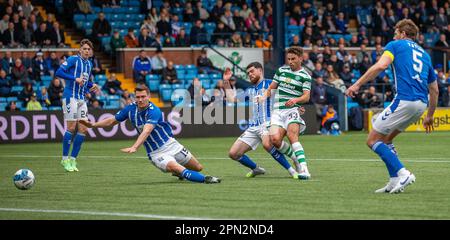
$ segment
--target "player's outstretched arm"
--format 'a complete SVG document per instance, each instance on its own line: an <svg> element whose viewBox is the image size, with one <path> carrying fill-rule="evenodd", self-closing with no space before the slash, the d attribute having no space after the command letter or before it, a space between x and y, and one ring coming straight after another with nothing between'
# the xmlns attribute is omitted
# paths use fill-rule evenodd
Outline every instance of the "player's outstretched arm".
<svg viewBox="0 0 450 240"><path fill-rule="evenodd" d="M120 123L114 118L116 117L111 117L98 122L93 123L87 120L83 119L79 120L79 124L80 123L89 128L101 128L108 127L118 124L116 123Z"/></svg>
<svg viewBox="0 0 450 240"><path fill-rule="evenodd" d="M293 98L289 100L285 103L285 106L290 107L296 104L301 104L309 102L310 98L310 91L306 90L303 93L303 95L297 98Z"/></svg>
<svg viewBox="0 0 450 240"><path fill-rule="evenodd" d="M272 94L272 91L277 89L278 87L278 83L274 81L271 82L271 83L265 92L264 91L263 99L261 99L263 102L266 98L270 98Z"/></svg>
<svg viewBox="0 0 450 240"><path fill-rule="evenodd" d="M423 125L426 131L426 133L431 133L434 129L433 122L433 118L435 110L436 109L438 100L439 92L437 81L434 81L428 85L430 98L429 96L429 105L427 115L423 121Z"/></svg>
<svg viewBox="0 0 450 240"><path fill-rule="evenodd" d="M366 71L366 73L361 76L360 79L347 89L345 93L347 96L354 97L357 92L358 92L359 88L369 81L373 79L378 76L381 72L388 68L388 67L392 62L392 58L387 54L383 54L377 63L375 64Z"/></svg>
<svg viewBox="0 0 450 240"><path fill-rule="evenodd" d="M122 152L127 153L133 153L137 151L137 150L144 142L148 137L153 130L155 126L156 125L150 124L145 124L142 132L139 136L135 143L134 143L132 147L126 148L121 149Z"/></svg>

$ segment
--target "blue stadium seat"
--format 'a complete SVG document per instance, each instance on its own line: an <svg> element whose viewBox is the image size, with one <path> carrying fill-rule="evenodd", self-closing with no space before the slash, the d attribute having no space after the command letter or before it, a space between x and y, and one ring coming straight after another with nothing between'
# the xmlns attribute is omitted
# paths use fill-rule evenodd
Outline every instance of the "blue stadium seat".
<svg viewBox="0 0 450 240"><path fill-rule="evenodd" d="M107 76L104 74L98 74L97 76L96 74L94 78L96 82L99 81L103 80L107 80Z"/></svg>
<svg viewBox="0 0 450 240"><path fill-rule="evenodd" d="M223 77L219 74L209 74L210 79L217 80L221 80L222 78Z"/></svg>
<svg viewBox="0 0 450 240"><path fill-rule="evenodd" d="M16 107L20 109L25 108L26 108L26 104L25 103L21 101L17 101L16 103Z"/></svg>
<svg viewBox="0 0 450 240"><path fill-rule="evenodd" d="M48 109L48 110L55 111L55 110L60 111L62 110L62 108L58 106L50 106Z"/></svg>
<svg viewBox="0 0 450 240"><path fill-rule="evenodd" d="M86 21L89 22L93 22L96 18L97 20L97 14L90 14L86 15Z"/></svg>
<svg viewBox="0 0 450 240"><path fill-rule="evenodd" d="M7 98L5 97L0 97L0 103L2 103L7 102Z"/></svg>
<svg viewBox="0 0 450 240"><path fill-rule="evenodd" d="M198 77L200 81L207 80L209 80L209 75L205 74L199 74Z"/></svg>
<svg viewBox="0 0 450 240"><path fill-rule="evenodd" d="M6 110L6 106L8 106L8 103L4 102L0 102L0 111L5 111Z"/></svg>
<svg viewBox="0 0 450 240"><path fill-rule="evenodd" d="M161 97L163 101L167 102L171 100L171 96L173 91L173 89L169 88L171 89L166 88L165 89L161 89Z"/></svg>
<svg viewBox="0 0 450 240"><path fill-rule="evenodd" d="M148 80L147 83L148 87L149 85L149 90L153 92L159 91L158 90L160 87L160 80Z"/></svg>
<svg viewBox="0 0 450 240"><path fill-rule="evenodd" d="M176 83L178 84L171 84L172 88L172 89L176 90L177 89L184 89L184 84L180 84Z"/></svg>
<svg viewBox="0 0 450 240"><path fill-rule="evenodd" d="M147 75L146 76L146 80L156 80L160 81L161 80L161 76L159 75L153 74L149 74Z"/></svg>
<svg viewBox="0 0 450 240"><path fill-rule="evenodd" d="M98 13L102 11L102 8L93 6L92 8L91 6L91 8L94 13Z"/></svg>
<svg viewBox="0 0 450 240"><path fill-rule="evenodd" d="M85 21L86 19L85 15L83 14L74 14L73 20L76 22L79 21Z"/></svg>
<svg viewBox="0 0 450 240"><path fill-rule="evenodd" d="M104 108L107 109L116 109L120 108L120 100L116 99L118 100L110 100L106 102L108 103L104 105Z"/></svg>
<svg viewBox="0 0 450 240"><path fill-rule="evenodd" d="M8 97L7 100L7 102L15 101L16 103L18 100L18 98L16 97Z"/></svg>
<svg viewBox="0 0 450 240"><path fill-rule="evenodd" d="M384 108L387 108L391 103L392 102L384 102Z"/></svg>
<svg viewBox="0 0 450 240"><path fill-rule="evenodd" d="M129 1L128 6L137 7L141 6L140 5L140 2L138 1Z"/></svg>
<svg viewBox="0 0 450 240"><path fill-rule="evenodd" d="M114 14L110 17L112 18L108 21L121 21L123 19L121 14ZM126 20L125 18L124 20Z"/></svg>
<svg viewBox="0 0 450 240"><path fill-rule="evenodd" d="M207 79L202 81L201 80L202 86L202 87L206 89L210 89L211 87L211 83L209 79Z"/></svg>
<svg viewBox="0 0 450 240"><path fill-rule="evenodd" d="M358 107L360 105L356 102L349 102L351 103L347 103L347 108L348 112L349 112L351 108L356 107Z"/></svg>
<svg viewBox="0 0 450 240"><path fill-rule="evenodd" d="M118 8L117 9L116 11L115 8L103 8L103 11L105 14L110 13L116 13L120 12L118 10L117 12Z"/></svg>
<svg viewBox="0 0 450 240"><path fill-rule="evenodd" d="M185 75L184 74L184 79L187 80L192 80L197 77L197 74L195 73L189 73Z"/></svg>

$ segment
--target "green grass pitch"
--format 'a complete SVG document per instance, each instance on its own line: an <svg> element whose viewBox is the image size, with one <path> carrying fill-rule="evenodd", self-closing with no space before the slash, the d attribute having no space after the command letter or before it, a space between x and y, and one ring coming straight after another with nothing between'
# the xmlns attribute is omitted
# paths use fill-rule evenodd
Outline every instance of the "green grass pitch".
<svg viewBox="0 0 450 240"><path fill-rule="evenodd" d="M131 146L134 141L85 142L78 160L80 173L66 173L59 163L61 148L60 143L0 144L0 219L169 219L178 218L223 219L450 219L450 133L435 133L428 135L421 133L406 133L397 137L396 146L401 160L417 177L416 183L408 187L404 193L395 195L374 193L375 189L384 186L388 178L384 163L365 146L366 133L349 133L339 136L302 136L301 141L304 146L313 180L305 181L291 179L286 171L260 147L257 151L250 152L249 156L267 170L267 174L251 179L245 178L246 168L228 158L227 151L236 138L179 139L197 157L204 167L204 173L223 178L222 184L198 184L179 180L169 174L164 174L148 162L143 147L134 155L121 154L120 148ZM21 168L30 168L36 176L36 185L31 189L24 192L15 188L12 179L14 172Z"/></svg>

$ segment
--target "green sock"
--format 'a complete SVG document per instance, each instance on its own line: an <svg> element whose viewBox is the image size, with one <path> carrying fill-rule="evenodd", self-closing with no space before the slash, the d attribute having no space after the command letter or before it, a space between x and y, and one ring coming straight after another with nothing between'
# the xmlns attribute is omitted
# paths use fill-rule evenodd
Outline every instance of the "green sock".
<svg viewBox="0 0 450 240"><path fill-rule="evenodd" d="M286 155L291 158L291 159L296 161L297 159L297 158L294 153L294 152L289 144L283 141L281 146L280 149L278 149L281 153Z"/></svg>
<svg viewBox="0 0 450 240"><path fill-rule="evenodd" d="M303 163L301 162L306 162L306 159L303 147L302 146L299 142L296 142L292 144L292 147L294 151L295 155L297 158L298 162Z"/></svg>

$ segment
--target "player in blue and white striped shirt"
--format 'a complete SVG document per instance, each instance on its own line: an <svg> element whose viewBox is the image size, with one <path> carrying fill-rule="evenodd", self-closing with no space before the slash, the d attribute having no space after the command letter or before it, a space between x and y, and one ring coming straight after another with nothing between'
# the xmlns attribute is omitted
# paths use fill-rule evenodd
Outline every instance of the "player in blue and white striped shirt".
<svg viewBox="0 0 450 240"><path fill-rule="evenodd" d="M266 151L290 173L293 178L298 179L298 172L292 168L282 153L277 150L270 142L267 126L270 121L271 107L271 100L270 98L263 101L259 101L265 91L271 83L271 80L263 79L263 68L261 64L257 62L253 62L248 65L246 69L249 78L253 86L246 89L244 96L237 96L237 98L230 97L231 94L226 94L228 101L234 102L241 98L245 98L249 101L252 114L251 118L249 120L249 127L235 142L229 150L229 157L234 160L251 169L251 171L245 176L252 177L266 173L265 169L259 166L248 157L245 153L251 150L256 150L260 142ZM223 77L225 89L229 89L229 83L232 73L228 68L224 73ZM290 156L294 161L294 163L298 163L292 151Z"/></svg>
<svg viewBox="0 0 450 240"><path fill-rule="evenodd" d="M423 125L427 133L433 131L433 117L437 104L439 92L435 74L431 63L431 59L427 52L414 41L418 33L419 29L411 19L403 19L396 24L395 29L394 41L392 41L386 45L384 53L376 64L367 70L367 71L358 81L347 90L346 94L352 98L362 85L375 78L382 71L384 71L390 64L393 70L396 92L397 92L391 104L378 115L373 124L373 128L369 134L367 141L367 145L385 162L390 178L386 186L375 191L377 193L398 193L403 192L404 188L415 181L416 177L402 165L398 157L392 143L394 138L408 127L412 123L417 121L422 115L428 107L428 111L423 121Z"/></svg>
<svg viewBox="0 0 450 240"><path fill-rule="evenodd" d="M87 129L82 125L78 124L78 131L75 136L73 142L73 146L70 158L69 157L69 152L77 124L77 121L81 119L87 119L87 106L84 95L90 91L98 91L98 87L90 80L92 68L92 63L88 60L93 51L93 44L88 39L84 39L80 42L80 46L79 54L68 58L59 68L55 75L64 80L65 84L62 101L62 106L67 127L66 131L63 138L63 151L61 163L66 171L72 172L74 171L78 171L76 164L76 159L83 143Z"/></svg>
<svg viewBox="0 0 450 240"><path fill-rule="evenodd" d="M209 183L220 183L221 179L211 176L206 176L200 173L203 167L191 153L186 148L173 138L172 127L164 120L160 109L149 101L150 96L150 92L147 87L143 86L135 89L135 94L136 102L132 103L121 110L113 117L94 123L83 120L79 121L87 127L101 128L113 126L128 119L139 133L139 137L131 147L120 150L125 153L134 153L141 145L145 146L150 161L159 169L164 172L170 172L177 176L181 177L194 182Z"/></svg>

